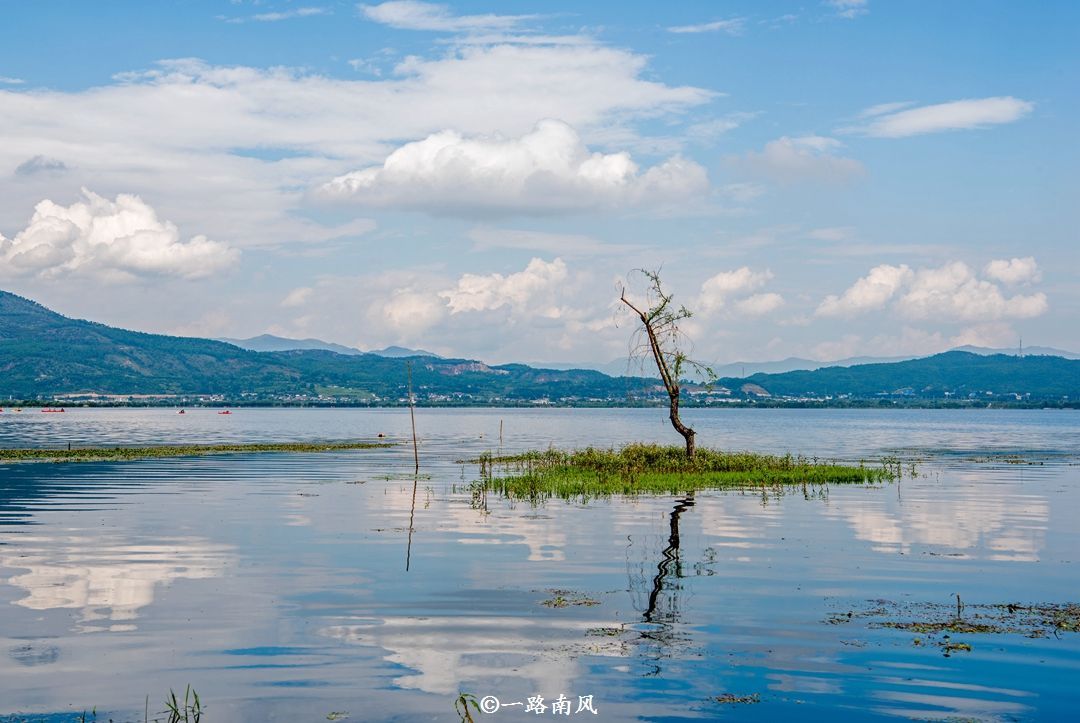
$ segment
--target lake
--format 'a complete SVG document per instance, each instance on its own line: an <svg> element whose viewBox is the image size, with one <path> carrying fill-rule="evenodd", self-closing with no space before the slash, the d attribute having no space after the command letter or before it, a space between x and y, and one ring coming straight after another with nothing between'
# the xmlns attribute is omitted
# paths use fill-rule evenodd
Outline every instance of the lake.
<svg viewBox="0 0 1080 723"><path fill-rule="evenodd" d="M204 721L455 720L454 699L466 691L497 712L473 714L479 722L536 718L528 704L569 701L569 718L580 720L1068 719L1080 707L1080 634L1030 621L1030 606L1080 603L1080 411L687 409L700 445L852 460L898 457L916 469L897 483L777 492L733 491L539 504L473 495L477 467L462 461L485 451L680 441L660 409L417 410L422 477L414 479L408 410L239 409L225 416L208 409L74 409L58 414L0 412L0 447L376 439L381 432L395 447L347 452L219 456L112 463L0 465L0 721L74 721L96 706L97 720L138 721L163 717L165 694L193 686L204 704ZM996 620L1005 632L941 632L910 624L957 617L966 622Z"/></svg>

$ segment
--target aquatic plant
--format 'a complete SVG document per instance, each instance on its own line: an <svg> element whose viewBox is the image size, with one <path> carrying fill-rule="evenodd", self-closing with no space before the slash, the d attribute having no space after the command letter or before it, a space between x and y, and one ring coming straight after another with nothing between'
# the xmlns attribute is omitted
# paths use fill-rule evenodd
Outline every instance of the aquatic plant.
<svg viewBox="0 0 1080 723"><path fill-rule="evenodd" d="M471 462L479 465L481 479L473 485L476 490L496 492L507 497L535 500L553 496L566 499L647 493L678 494L713 488L764 488L796 485L811 486L832 483L867 483L897 479L898 468L888 464L875 467L847 465L790 455L777 456L746 452L727 452L702 448L689 458L680 447L643 444L632 444L618 449L546 450L499 456L488 453Z"/></svg>
<svg viewBox="0 0 1080 723"><path fill-rule="evenodd" d="M469 709L470 705L478 712L482 712L480 705L475 696L475 695L463 692L460 692L458 697L454 700L454 708L462 723L476 723Z"/></svg>
<svg viewBox="0 0 1080 723"><path fill-rule="evenodd" d="M200 723L202 712L201 700L189 683L185 690L183 702L179 702L175 693L171 688L165 702L168 716L168 723Z"/></svg>
<svg viewBox="0 0 1080 723"><path fill-rule="evenodd" d="M223 454L274 453L308 453L389 447L392 444L352 441L338 442L275 443L247 443L204 445L163 445L139 447L90 447L59 449L24 448L20 449L0 449L0 462L77 462L100 461L124 461L141 459L214 455Z"/></svg>

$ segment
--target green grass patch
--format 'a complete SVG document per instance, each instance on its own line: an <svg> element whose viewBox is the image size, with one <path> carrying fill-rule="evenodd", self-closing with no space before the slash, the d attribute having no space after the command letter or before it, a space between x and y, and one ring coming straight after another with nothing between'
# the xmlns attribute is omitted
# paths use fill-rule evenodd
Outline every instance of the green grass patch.
<svg viewBox="0 0 1080 723"><path fill-rule="evenodd" d="M494 492L510 498L535 500L553 497L568 499L648 493L659 494L679 494L704 489L733 488L761 488L797 485L822 485L830 483L868 483L895 480L898 475L898 467L885 463L876 467L846 465L789 455L781 456L699 449L693 459L687 459L682 447L635 444L618 449L549 450L502 456L486 454L471 462L479 464L481 477L474 487L484 492Z"/></svg>
<svg viewBox="0 0 1080 723"><path fill-rule="evenodd" d="M88 447L69 449L0 449L0 462L64 462L125 461L152 458L184 457L229 454L276 453L311 453L388 447L392 444L354 441L338 442L272 443L197 445L168 445L137 447Z"/></svg>

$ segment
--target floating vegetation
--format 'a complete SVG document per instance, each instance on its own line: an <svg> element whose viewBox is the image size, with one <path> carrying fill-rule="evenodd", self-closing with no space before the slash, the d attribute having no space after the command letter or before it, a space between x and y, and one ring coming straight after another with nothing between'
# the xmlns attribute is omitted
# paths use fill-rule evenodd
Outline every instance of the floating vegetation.
<svg viewBox="0 0 1080 723"><path fill-rule="evenodd" d="M347 719L349 715L347 711L332 711L331 713L327 714L326 719L330 721L335 721Z"/></svg>
<svg viewBox="0 0 1080 723"><path fill-rule="evenodd" d="M267 443L202 445L171 445L136 447L87 447L70 449L0 449L0 462L67 462L126 461L143 459L215 455L225 454L278 453L312 453L388 447L391 444L353 441L341 442Z"/></svg>
<svg viewBox="0 0 1080 723"><path fill-rule="evenodd" d="M712 488L764 488L799 485L806 488L832 483L868 483L896 480L901 474L899 466L883 464L875 467L847 465L790 455L776 456L745 452L726 452L700 448L693 458L687 458L682 447L639 444L632 444L617 450L590 448L572 451L551 450L501 456L488 453L470 462L480 465L481 480L474 484L474 490L495 492L509 498L540 500L550 497L569 499L646 493L677 494Z"/></svg>
<svg viewBox="0 0 1080 723"><path fill-rule="evenodd" d="M756 704L761 702L760 694L755 693L748 695L738 695L731 693L726 693L714 697L713 700L719 703L726 704Z"/></svg>
<svg viewBox="0 0 1080 723"><path fill-rule="evenodd" d="M553 608L562 608L572 606L593 606L600 605L600 601L572 591L566 590L553 589L548 591L553 596L541 602L542 605Z"/></svg>
<svg viewBox="0 0 1080 723"><path fill-rule="evenodd" d="M625 631L621 628L615 627L597 627L595 628L590 628L586 630L586 635L597 637L617 637Z"/></svg>
<svg viewBox="0 0 1080 723"><path fill-rule="evenodd" d="M1014 634L1034 638L1060 637L1062 633L1080 632L1080 603L1052 604L1048 603L1027 605L1014 603L976 604L965 604L957 597L955 604L900 604L882 600L872 601L866 610L832 614L825 619L827 624L840 625L862 619L867 620L870 628L893 629L917 634L912 643L915 647L934 646L941 649L946 658L955 652L967 652L972 649L970 644L953 640L952 635L991 635Z"/></svg>

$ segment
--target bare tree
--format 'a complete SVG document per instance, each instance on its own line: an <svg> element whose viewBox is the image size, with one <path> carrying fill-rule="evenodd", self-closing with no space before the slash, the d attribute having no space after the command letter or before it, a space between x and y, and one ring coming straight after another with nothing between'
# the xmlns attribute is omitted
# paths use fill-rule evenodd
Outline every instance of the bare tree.
<svg viewBox="0 0 1080 723"><path fill-rule="evenodd" d="M627 298L625 286L622 290L620 300L640 318L647 341L647 347L657 367L669 399L669 416L672 426L684 438L687 458L693 458L695 453L695 431L682 422L679 414L680 396L680 379L683 371L688 366L705 375L710 382L716 378L711 369L690 359L682 349L683 338L678 325L692 316L692 312L682 305L676 309L673 305L672 296L663 291L658 271L637 269L649 282L649 305L642 310Z"/></svg>

